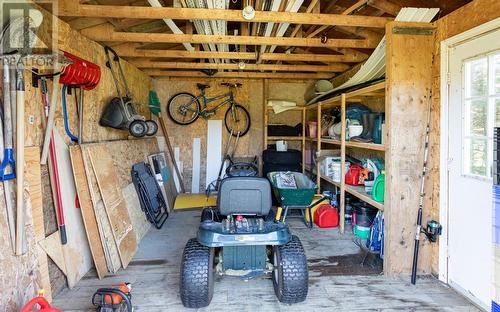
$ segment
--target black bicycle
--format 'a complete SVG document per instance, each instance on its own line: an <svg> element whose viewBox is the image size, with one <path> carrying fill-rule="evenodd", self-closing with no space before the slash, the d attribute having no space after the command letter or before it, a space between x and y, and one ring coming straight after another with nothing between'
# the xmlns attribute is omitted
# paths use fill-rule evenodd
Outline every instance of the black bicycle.
<svg viewBox="0 0 500 312"><path fill-rule="evenodd" d="M207 97L204 90L210 87L205 84L196 84L201 94L197 96L186 92L179 93L170 98L167 105L167 111L170 118L176 123L182 125L187 125L196 121L200 116L206 119L210 118L220 109L227 104L231 105L226 112L224 120L227 131L234 136L243 136L250 130L250 116L247 110L242 106L235 103L233 90L242 85L238 83L222 83L220 84L229 87L229 92L217 96ZM221 103L212 108L208 108L207 103L224 99ZM200 99L203 99L203 108L200 103Z"/></svg>

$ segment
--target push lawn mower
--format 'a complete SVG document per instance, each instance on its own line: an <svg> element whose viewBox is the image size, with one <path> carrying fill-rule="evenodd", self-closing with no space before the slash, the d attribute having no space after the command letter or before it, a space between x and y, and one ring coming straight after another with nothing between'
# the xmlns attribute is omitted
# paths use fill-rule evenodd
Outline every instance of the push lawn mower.
<svg viewBox="0 0 500 312"><path fill-rule="evenodd" d="M146 120L144 116L138 115L135 109L132 99L120 61L118 54L111 48L106 46L104 49L107 61L106 66L110 69L117 91L118 97L113 98L106 106L101 116L99 125L124 130L128 130L134 137L153 136L158 130L158 126L156 122L152 120ZM122 95L118 79L112 65L113 62L116 62L118 69L125 91L125 96ZM113 55L112 60L109 55L110 51Z"/></svg>
<svg viewBox="0 0 500 312"><path fill-rule="evenodd" d="M202 218L197 237L189 240L184 249L181 268L180 292L183 305L190 308L201 308L209 305L213 296L214 273L225 274L241 271L250 278L260 274L271 273L276 297L283 303L291 304L304 301L308 292L308 271L306 255L298 237L291 234L288 226L284 221L276 220L275 214L271 207L271 188L268 179L257 177L235 177L223 179L219 188L217 209L205 208L202 213Z"/></svg>

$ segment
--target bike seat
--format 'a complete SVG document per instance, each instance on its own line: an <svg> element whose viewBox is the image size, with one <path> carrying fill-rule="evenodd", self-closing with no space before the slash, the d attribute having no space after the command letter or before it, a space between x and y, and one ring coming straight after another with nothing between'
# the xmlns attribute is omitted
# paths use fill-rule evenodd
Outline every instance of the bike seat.
<svg viewBox="0 0 500 312"><path fill-rule="evenodd" d="M197 85L198 89L203 90L211 87L209 85L197 83Z"/></svg>
<svg viewBox="0 0 500 312"><path fill-rule="evenodd" d="M240 83L221 83L221 85L222 85L235 88L242 86L242 84Z"/></svg>

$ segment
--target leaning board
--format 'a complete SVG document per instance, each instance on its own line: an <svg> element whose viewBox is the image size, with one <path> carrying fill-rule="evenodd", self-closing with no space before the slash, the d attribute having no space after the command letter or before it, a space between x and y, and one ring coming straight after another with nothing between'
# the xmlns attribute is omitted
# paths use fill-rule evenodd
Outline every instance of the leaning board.
<svg viewBox="0 0 500 312"><path fill-rule="evenodd" d="M35 249L38 257L38 263L40 287L44 290L44 295L50 303L52 300L52 290L49 275L47 254L38 243L45 239L44 221L42 197L41 174L40 161L39 163L40 151L38 147L27 147L25 150L26 178L28 189L29 198L31 202L32 216L33 221L34 237L36 245Z"/></svg>
<svg viewBox="0 0 500 312"><path fill-rule="evenodd" d="M76 189L72 172L69 149L64 140L54 127L54 140L57 156L59 180L60 180L61 194L65 220L67 235L67 244L62 246L66 265L68 285L71 289L92 267L92 257L80 210L76 206Z"/></svg>
<svg viewBox="0 0 500 312"><path fill-rule="evenodd" d="M83 160L81 147L78 144L70 147L71 164L72 164L74 178L78 196L85 229L98 277L102 279L108 272L104 250L99 232L98 226L89 188Z"/></svg>
<svg viewBox="0 0 500 312"><path fill-rule="evenodd" d="M122 264L123 268L127 267L137 249L137 242L135 233L128 213L126 204L124 200L117 173L109 148L105 145L99 144L88 146L88 151L93 170L96 178L111 226Z"/></svg>

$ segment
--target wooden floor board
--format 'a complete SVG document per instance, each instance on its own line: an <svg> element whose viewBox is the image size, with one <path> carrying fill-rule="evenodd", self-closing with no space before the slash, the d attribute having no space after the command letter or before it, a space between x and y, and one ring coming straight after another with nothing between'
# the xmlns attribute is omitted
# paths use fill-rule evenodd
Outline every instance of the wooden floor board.
<svg viewBox="0 0 500 312"><path fill-rule="evenodd" d="M310 274L309 292L307 300L303 303L289 306L279 303L275 297L271 280L267 276L244 282L240 278L224 276L216 278L213 300L210 306L198 311L288 311L354 311L358 312L379 311L389 312L402 311L457 311L461 312L478 311L474 306L447 286L433 278L420 278L416 286L411 285L407 279L387 278L381 275L349 276L329 275L330 269L336 265L328 260L347 255L357 256L361 250L353 243L352 234L340 235L337 229L308 229L298 220L290 220L291 231L301 238L309 260ZM126 270L122 270L101 280L96 277L95 271L89 272L72 290L66 289L55 298L54 305L67 312L78 311L92 311L90 300L96 289L124 281L132 283L133 306L135 312L176 311L197 311L183 308L179 295L179 279L180 261L185 242L196 234L200 214L200 210L174 212L161 230L151 229L142 241L136 254Z"/></svg>

